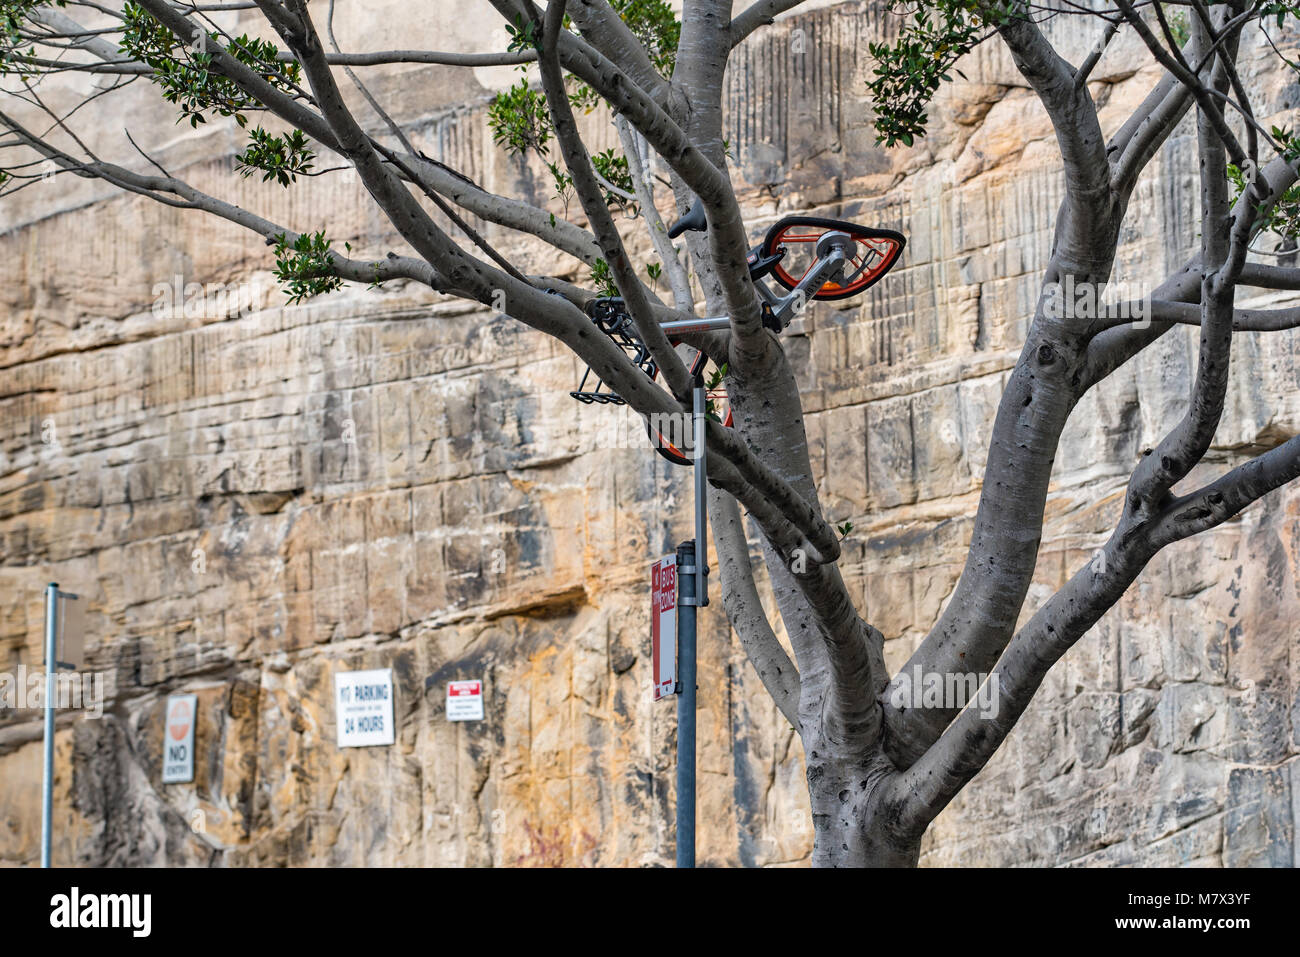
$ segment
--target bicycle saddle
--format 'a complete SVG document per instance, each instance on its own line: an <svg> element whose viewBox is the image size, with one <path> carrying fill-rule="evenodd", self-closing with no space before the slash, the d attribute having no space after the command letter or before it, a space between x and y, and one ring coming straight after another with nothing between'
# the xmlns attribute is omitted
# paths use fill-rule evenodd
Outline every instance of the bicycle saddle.
<svg viewBox="0 0 1300 957"><path fill-rule="evenodd" d="M667 234L670 239L675 239L685 231L704 231L708 228L702 203L697 197L687 212L668 230Z"/></svg>

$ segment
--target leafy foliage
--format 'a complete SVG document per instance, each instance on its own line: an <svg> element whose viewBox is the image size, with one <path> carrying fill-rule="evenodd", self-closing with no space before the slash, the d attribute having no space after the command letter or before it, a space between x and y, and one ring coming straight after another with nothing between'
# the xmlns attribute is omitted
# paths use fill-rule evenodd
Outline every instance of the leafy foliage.
<svg viewBox="0 0 1300 957"><path fill-rule="evenodd" d="M571 176L555 162L547 162L547 167L551 173L554 181L556 194L564 201L566 213L573 189L573 181Z"/></svg>
<svg viewBox="0 0 1300 957"><path fill-rule="evenodd" d="M285 92L291 92L301 79L301 66L295 61L278 62L278 47L271 42L243 35L226 44L215 32L199 33L188 42L183 41L137 4L128 2L123 9L125 30L119 46L123 53L146 64L152 69L151 80L161 88L165 99L180 106L182 116L178 121L189 118L192 128L206 121L205 112L234 117L242 127L248 122L243 113L264 108L229 79L213 71L213 49L220 49L259 73L263 79Z"/></svg>
<svg viewBox="0 0 1300 957"><path fill-rule="evenodd" d="M666 78L670 76L675 66L677 49L680 40L681 24L669 4L663 0L611 0L612 7L646 49L657 72Z"/></svg>
<svg viewBox="0 0 1300 957"><path fill-rule="evenodd" d="M294 304L303 300L340 288L344 281L335 274L331 258L331 242L322 231L313 234L301 234L290 246L284 234L276 235L276 261L275 276L289 296L288 304Z"/></svg>
<svg viewBox="0 0 1300 957"><path fill-rule="evenodd" d="M507 24L506 29L510 38L507 48L509 52L520 52L530 49L541 51L540 37L537 35L534 22L517 15L513 24ZM566 15L566 26L568 20Z"/></svg>
<svg viewBox="0 0 1300 957"><path fill-rule="evenodd" d="M603 297L618 297L620 294L608 263L603 258L598 258L590 268L590 278L599 295Z"/></svg>
<svg viewBox="0 0 1300 957"><path fill-rule="evenodd" d="M313 165L314 153L308 146L305 134L300 129L293 129L284 136L274 136L260 127L250 129L250 144L243 152L236 155L237 168L243 176L248 176L257 171L263 171L262 182L276 179L285 187L295 180L298 174L308 174Z"/></svg>
<svg viewBox="0 0 1300 957"><path fill-rule="evenodd" d="M714 366L707 376L705 383L706 395L705 410L707 415L722 424L721 409L713 397L724 388L724 380L728 370L728 363L724 362L721 366Z"/></svg>
<svg viewBox="0 0 1300 957"><path fill-rule="evenodd" d="M1164 14L1171 35L1180 48L1187 43L1190 35L1186 12L1180 9Z"/></svg>
<svg viewBox="0 0 1300 957"><path fill-rule="evenodd" d="M928 105L943 82L950 82L955 62L984 40L998 27L1017 15L1017 0L936 0L922 0L913 6L910 0L888 0L889 9L895 13L909 16L894 42L869 43L869 51L878 63L867 85L876 105L877 142L890 146L901 143L909 147L926 132Z"/></svg>
<svg viewBox="0 0 1300 957"><path fill-rule="evenodd" d="M1295 244L1300 241L1300 183L1296 183L1283 193L1278 202L1261 216L1254 226L1259 232L1273 232L1285 243ZM1285 128L1273 126L1270 133L1281 148L1281 156L1292 164L1300 163L1300 136ZM1247 186L1246 176L1242 170L1230 163L1227 168L1228 177L1233 186L1232 207L1236 206Z"/></svg>
<svg viewBox="0 0 1300 957"><path fill-rule="evenodd" d="M544 94L533 88L528 79L528 66L523 65L519 82L495 96L488 106L488 122L495 142L512 155L523 156L533 153L544 158L548 156L553 130ZM656 70L665 77L669 77L674 67L682 27L667 0L610 0L612 7L646 49ZM627 159L610 149L592 157L593 167L608 183L627 193L635 192ZM540 48L541 42L534 24L520 17L506 27L510 37L508 50L513 52ZM568 97L573 108L590 112L600 103L600 96L587 85L570 77L572 89ZM568 205L573 180L554 163L548 162L558 196ZM635 211L637 204L607 188L604 192L607 205ZM570 27L572 22L566 17L563 25Z"/></svg>
<svg viewBox="0 0 1300 957"><path fill-rule="evenodd" d="M61 7L66 7L66 0L0 0L0 76L9 73L20 73L24 71L22 60L24 56L35 56L35 48L30 46L25 54L18 48L25 42L20 32L23 23L35 8L52 4Z"/></svg>
<svg viewBox="0 0 1300 957"><path fill-rule="evenodd" d="M518 82L507 90L499 93L490 101L488 109L488 124L493 133L494 141L512 155L526 155L530 150L541 156L547 155L552 129L544 94L533 88L528 79L528 68L526 64L519 67L521 76ZM507 48L508 52L520 52L530 49L541 50L541 40L532 21L517 15L514 23L506 26L510 39ZM557 183L557 192L563 192L554 164L550 164Z"/></svg>
<svg viewBox="0 0 1300 957"><path fill-rule="evenodd" d="M592 164L598 174L609 184L626 193L634 193L635 188L626 156L616 154L612 148L591 156ZM636 210L636 204L618 193L605 189L604 196L607 205Z"/></svg>
<svg viewBox="0 0 1300 957"><path fill-rule="evenodd" d="M496 143L513 155L521 155L532 151L544 156L548 153L548 145L552 132L550 120L544 94L532 88L525 74L515 85L493 97L488 109L488 123Z"/></svg>
<svg viewBox="0 0 1300 957"><path fill-rule="evenodd" d="M655 69L662 77L669 78L675 68L677 48L680 41L681 25L670 5L664 0L610 0L611 6L646 50ZM574 108L589 112L599 104L600 96L586 84L579 84L569 98Z"/></svg>
<svg viewBox="0 0 1300 957"><path fill-rule="evenodd" d="M1300 18L1300 0L1272 0L1259 4L1259 15L1262 22L1274 18L1277 28L1282 28L1288 17Z"/></svg>

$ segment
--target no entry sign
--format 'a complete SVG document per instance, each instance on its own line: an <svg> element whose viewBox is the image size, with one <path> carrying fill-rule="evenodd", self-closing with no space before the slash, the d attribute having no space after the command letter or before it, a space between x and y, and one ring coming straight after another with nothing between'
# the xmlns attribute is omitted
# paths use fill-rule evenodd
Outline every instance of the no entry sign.
<svg viewBox="0 0 1300 957"><path fill-rule="evenodd" d="M484 720L483 692L483 683L479 680L463 680L449 682L447 694L447 720L454 721Z"/></svg>
<svg viewBox="0 0 1300 957"><path fill-rule="evenodd" d="M162 783L186 783L193 780L194 754L194 733L196 717L196 696L192 694L169 696L166 702L166 716L164 732Z"/></svg>
<svg viewBox="0 0 1300 957"><path fill-rule="evenodd" d="M651 623L654 700L659 699L675 693L677 681L677 662L676 605L677 577L676 554L662 558L651 566Z"/></svg>

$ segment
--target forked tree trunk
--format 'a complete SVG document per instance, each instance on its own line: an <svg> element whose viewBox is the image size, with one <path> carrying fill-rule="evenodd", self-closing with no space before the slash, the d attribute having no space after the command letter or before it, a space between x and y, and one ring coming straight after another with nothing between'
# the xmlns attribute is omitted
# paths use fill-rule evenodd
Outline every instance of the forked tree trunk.
<svg viewBox="0 0 1300 957"><path fill-rule="evenodd" d="M805 759L814 830L813 867L916 867L919 857L921 836L906 834L900 829L898 809L889 805L882 797L886 790L881 785L896 773L891 762L881 754L860 758L836 757L823 739L805 748Z"/></svg>

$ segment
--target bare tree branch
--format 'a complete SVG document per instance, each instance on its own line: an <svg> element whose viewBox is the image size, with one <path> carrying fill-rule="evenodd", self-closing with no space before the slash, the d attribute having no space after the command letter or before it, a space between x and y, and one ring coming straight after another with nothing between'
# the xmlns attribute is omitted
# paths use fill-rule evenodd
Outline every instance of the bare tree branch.
<svg viewBox="0 0 1300 957"><path fill-rule="evenodd" d="M1245 263L1239 279L1239 284L1261 288L1283 290L1300 290L1300 268L1271 266L1262 264Z"/></svg>
<svg viewBox="0 0 1300 957"><path fill-rule="evenodd" d="M1118 7L1158 61L1170 71L1191 93L1207 117L1217 136L1225 146L1233 163L1241 166L1246 158L1246 153L1229 127L1223 114L1199 79L1199 71L1195 74L1181 62L1181 56L1171 55L1154 35L1135 8L1125 0L1115 0Z"/></svg>
<svg viewBox="0 0 1300 957"><path fill-rule="evenodd" d="M543 47L539 62L547 102L551 113L553 126L577 194L591 224L638 333L649 349L672 392L684 403L690 395L693 384L691 377L666 335L651 315L650 305L609 211L586 149L581 140L569 101L557 55L558 40L567 0L551 0L546 11L544 24L535 21L541 32Z"/></svg>
<svg viewBox="0 0 1300 957"><path fill-rule="evenodd" d="M742 42L755 30L762 26L775 22L775 17L800 5L807 0L758 0L732 20L730 31L730 43L733 48Z"/></svg>
<svg viewBox="0 0 1300 957"><path fill-rule="evenodd" d="M642 89L658 101L665 102L668 94L668 84L655 68L645 47L606 0L574 0L568 7L572 20L587 41L597 50L614 63L618 63L625 73Z"/></svg>
<svg viewBox="0 0 1300 957"><path fill-rule="evenodd" d="M688 276L674 246L667 236L667 230L655 204L653 180L648 171L648 148L643 154L644 138L630 128L621 116L614 119L629 166L629 171L644 218L655 250L667 272L669 285L676 309L694 315L694 306Z"/></svg>
<svg viewBox="0 0 1300 957"><path fill-rule="evenodd" d="M333 66L370 66L396 64L429 64L477 68L482 67L520 65L536 61L536 51L528 50L515 52L466 54L430 51L408 50L393 50L368 53L344 53L340 51L326 54L326 62ZM279 59L290 60L290 55L282 54Z"/></svg>
<svg viewBox="0 0 1300 957"><path fill-rule="evenodd" d="M1111 328L1134 324L1133 315L1140 309L1143 313L1143 322L1149 321L1198 326L1202 324L1201 307L1199 303L1153 300L1149 302L1144 301L1126 302L1107 310L1107 327ZM1265 332L1286 330L1300 326L1300 306L1270 310L1248 309L1234 309L1232 315L1232 331ZM1299 284L1286 288L1300 288Z"/></svg>
<svg viewBox="0 0 1300 957"><path fill-rule="evenodd" d="M1108 376L1171 329L1174 323L1156 321L1150 327L1140 328L1129 325L1107 329L1094 337L1088 345L1088 361L1082 376L1085 391ZM1154 301L1200 302L1201 265L1198 257L1186 264L1153 291ZM1300 177L1295 167L1282 157L1276 157L1265 165L1260 183L1267 183L1267 194L1255 204L1257 213L1270 209ZM1268 268L1242 264L1242 282L1246 282L1245 277L1261 275L1259 271Z"/></svg>
<svg viewBox="0 0 1300 957"><path fill-rule="evenodd" d="M1195 493L1171 501L1141 535L1133 536L1123 522L1100 552L1059 591L1048 600L1014 638L989 678L999 694L996 715L985 715L976 705L967 705L928 752L892 784L891 799L904 808L904 827L917 835L987 763L1021 717L1050 668L1112 607L1159 549L1227 521L1268 492L1300 477L1300 437L1296 437L1238 467Z"/></svg>

